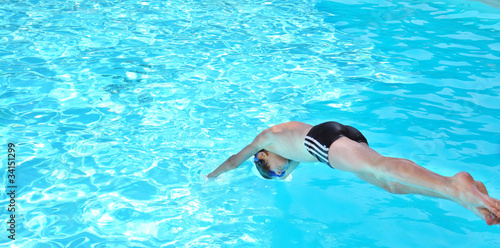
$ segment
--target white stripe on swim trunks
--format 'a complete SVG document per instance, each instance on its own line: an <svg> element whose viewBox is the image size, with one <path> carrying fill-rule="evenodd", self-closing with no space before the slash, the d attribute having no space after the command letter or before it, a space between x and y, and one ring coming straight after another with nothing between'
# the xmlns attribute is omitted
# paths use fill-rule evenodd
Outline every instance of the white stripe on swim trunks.
<svg viewBox="0 0 500 248"><path fill-rule="evenodd" d="M318 148L316 144L312 143L307 140L306 139L305 144L310 147L308 147L308 151L312 152L313 153L317 156L324 160L320 162L328 162L328 156L327 152L322 150Z"/></svg>
<svg viewBox="0 0 500 248"><path fill-rule="evenodd" d="M324 155L319 153L315 150L314 149L312 146L308 151L316 155L317 157L320 161L321 162L325 163L328 162L328 161Z"/></svg>
<svg viewBox="0 0 500 248"><path fill-rule="evenodd" d="M326 147L319 145L321 144L312 138L308 137L306 137L305 144L311 148L311 150L313 150L320 154L323 157L328 158L328 148L324 148Z"/></svg>
<svg viewBox="0 0 500 248"><path fill-rule="evenodd" d="M307 140L312 141L315 145L317 147L327 152L329 150L328 147L327 147L323 145L319 142L313 138L309 136L306 136L305 138L306 142Z"/></svg>

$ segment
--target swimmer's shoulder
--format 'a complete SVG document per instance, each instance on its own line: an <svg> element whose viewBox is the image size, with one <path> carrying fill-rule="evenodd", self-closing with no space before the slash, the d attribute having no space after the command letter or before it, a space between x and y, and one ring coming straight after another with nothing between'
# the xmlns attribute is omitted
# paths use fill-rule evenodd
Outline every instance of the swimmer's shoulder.
<svg viewBox="0 0 500 248"><path fill-rule="evenodd" d="M300 133L301 133L305 130L310 130L312 127L312 125L305 123L297 121L292 121L280 124L271 127L263 131L264 132L271 136L280 135L299 132Z"/></svg>

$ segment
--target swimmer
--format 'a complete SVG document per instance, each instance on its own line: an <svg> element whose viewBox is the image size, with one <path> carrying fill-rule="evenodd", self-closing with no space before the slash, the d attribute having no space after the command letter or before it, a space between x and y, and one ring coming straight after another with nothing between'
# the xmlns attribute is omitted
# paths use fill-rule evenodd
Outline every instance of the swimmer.
<svg viewBox="0 0 500 248"><path fill-rule="evenodd" d="M283 179L290 175L300 162L310 163L319 161L326 164L332 168L353 173L361 179L394 194L415 194L446 199L453 201L470 210L489 225L500 224L500 200L490 197L483 183L474 180L468 172L460 172L450 178L435 173L420 166L409 160L382 156L368 146L368 141L357 129L335 122L327 122L314 126L299 122L288 122L271 127L263 131L248 145L236 154L231 156L206 177L214 178L239 166L253 156L253 161L262 177L269 179Z"/></svg>

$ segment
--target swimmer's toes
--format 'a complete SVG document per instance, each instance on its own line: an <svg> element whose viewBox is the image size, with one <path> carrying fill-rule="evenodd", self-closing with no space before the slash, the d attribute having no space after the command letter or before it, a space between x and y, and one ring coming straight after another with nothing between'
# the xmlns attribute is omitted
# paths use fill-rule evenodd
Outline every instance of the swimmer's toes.
<svg viewBox="0 0 500 248"><path fill-rule="evenodd" d="M494 217L488 222L487 220L487 224L490 225L498 225L500 223L500 219L498 217Z"/></svg>
<svg viewBox="0 0 500 248"><path fill-rule="evenodd" d="M478 208L478 212L482 215L483 219L485 220L488 225L492 225L496 223L497 222L496 217L493 213L488 210L483 208Z"/></svg>
<svg viewBox="0 0 500 248"><path fill-rule="evenodd" d="M500 201L494 198L490 198L491 207L493 212L496 216L500 218Z"/></svg>

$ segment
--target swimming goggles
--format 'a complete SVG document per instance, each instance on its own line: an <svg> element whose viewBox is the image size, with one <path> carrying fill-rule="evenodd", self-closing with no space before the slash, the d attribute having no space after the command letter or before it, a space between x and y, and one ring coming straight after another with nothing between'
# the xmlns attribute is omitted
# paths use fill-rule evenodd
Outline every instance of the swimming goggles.
<svg viewBox="0 0 500 248"><path fill-rule="evenodd" d="M253 162L259 165L260 166L262 166L262 162L259 158L258 160L258 156L257 158L258 151L254 156Z"/></svg>
<svg viewBox="0 0 500 248"><path fill-rule="evenodd" d="M284 176L285 176L286 172L286 169L289 169L287 168L284 170L283 171L281 175L277 175L274 171L270 170L269 171L268 175L271 177L276 177L280 178Z"/></svg>
<svg viewBox="0 0 500 248"><path fill-rule="evenodd" d="M286 170L288 170L289 166L289 159L286 164L284 169L280 175L276 174L274 171L270 170L269 169L268 175L271 177L276 177L280 178L285 176L286 174ZM258 159L257 154L258 154L257 152L254 156L254 163L259 164L261 167L262 165L262 160Z"/></svg>

